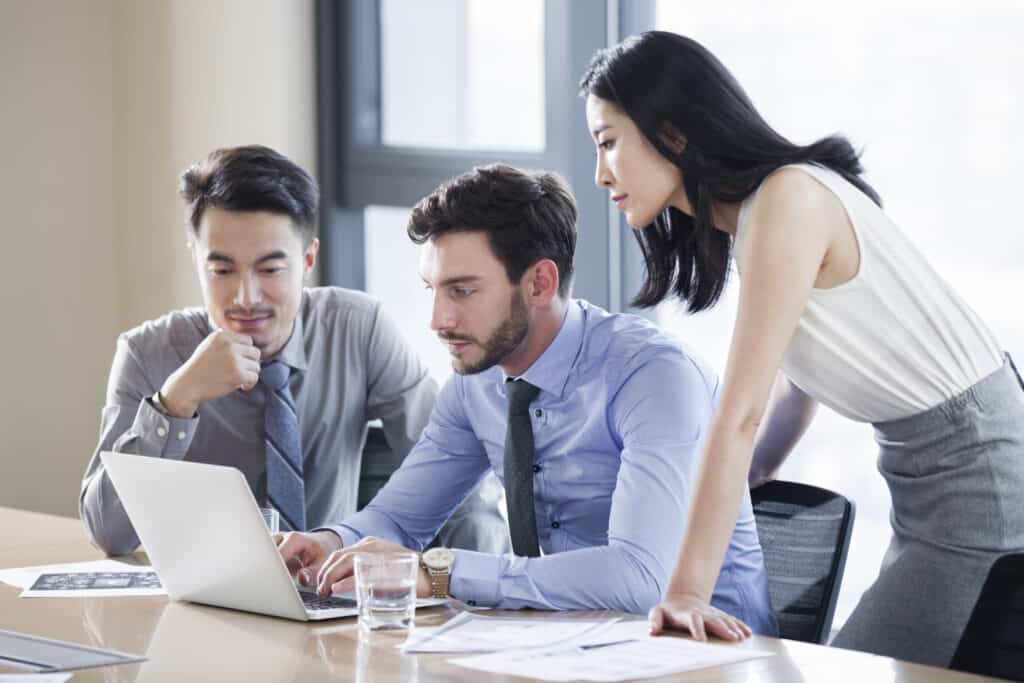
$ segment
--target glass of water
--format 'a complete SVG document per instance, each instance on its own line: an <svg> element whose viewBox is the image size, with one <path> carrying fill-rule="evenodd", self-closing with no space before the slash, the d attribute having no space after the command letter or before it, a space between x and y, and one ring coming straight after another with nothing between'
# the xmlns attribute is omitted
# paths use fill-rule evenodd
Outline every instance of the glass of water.
<svg viewBox="0 0 1024 683"><path fill-rule="evenodd" d="M260 510L262 516L265 524L270 534L273 535L280 532L280 515L278 511L271 507L262 507Z"/></svg>
<svg viewBox="0 0 1024 683"><path fill-rule="evenodd" d="M357 553L354 558L354 569L360 628L367 631L387 629L408 629L413 625L416 597L416 590L419 568L419 557L413 553Z"/></svg>

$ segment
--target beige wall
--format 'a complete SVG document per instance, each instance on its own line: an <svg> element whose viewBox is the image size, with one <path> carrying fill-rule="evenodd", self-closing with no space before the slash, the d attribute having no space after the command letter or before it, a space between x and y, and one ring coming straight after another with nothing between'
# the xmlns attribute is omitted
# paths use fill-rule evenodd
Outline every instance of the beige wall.
<svg viewBox="0 0 1024 683"><path fill-rule="evenodd" d="M126 329L175 307L202 303L185 247L184 214L176 193L179 172L217 147L260 142L275 148L313 171L315 118L313 9L310 1L276 0L168 0L157 2L118 0L114 4L114 176L119 305L118 325ZM154 280L167 284L161 288L137 288L139 281Z"/></svg>
<svg viewBox="0 0 1024 683"><path fill-rule="evenodd" d="M3 205L5 262L2 268L0 356L6 363L0 401L0 505L76 515L78 484L96 439L106 379L117 333L175 307L202 303L185 248L184 215L176 194L178 173L213 148L253 142L273 146L313 171L315 156L314 32L312 0L89 0L0 0L0 138L5 160L0 166L0 199Z"/></svg>

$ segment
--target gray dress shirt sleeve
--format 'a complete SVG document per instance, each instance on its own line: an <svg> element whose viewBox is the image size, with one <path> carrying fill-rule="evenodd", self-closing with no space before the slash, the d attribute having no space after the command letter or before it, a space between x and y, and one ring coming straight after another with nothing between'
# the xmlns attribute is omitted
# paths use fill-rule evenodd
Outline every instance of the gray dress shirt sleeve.
<svg viewBox="0 0 1024 683"><path fill-rule="evenodd" d="M138 546L139 540L103 467L99 454L102 450L150 456L182 459L186 454L199 421L197 417L190 419L171 418L158 411L148 399L160 388L149 381L138 356L129 339L123 335L119 338L108 382L105 405L102 411L100 437L83 480L80 494L79 511L94 544L109 555L131 554Z"/></svg>

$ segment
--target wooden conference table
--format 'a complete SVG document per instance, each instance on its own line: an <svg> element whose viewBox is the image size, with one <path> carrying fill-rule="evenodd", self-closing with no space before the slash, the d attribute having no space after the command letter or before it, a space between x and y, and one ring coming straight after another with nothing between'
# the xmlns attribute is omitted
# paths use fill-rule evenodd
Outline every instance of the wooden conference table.
<svg viewBox="0 0 1024 683"><path fill-rule="evenodd" d="M395 648L399 636L383 635L361 640L354 618L309 624L191 604L169 602L166 597L18 599L18 589L0 583L0 628L143 655L149 660L138 664L77 671L71 681L175 681L198 680L412 682L420 683L530 680L492 675L447 663L448 655L400 655ZM798 682L843 681L956 683L986 679L871 655L770 638L755 637L733 647L769 650L777 655L656 680L689 681ZM0 568L29 566L101 559L102 555L89 544L79 520L0 507ZM435 608L417 613L417 625L438 625L457 613L451 608ZM516 612L517 617L529 613L544 618L543 612Z"/></svg>

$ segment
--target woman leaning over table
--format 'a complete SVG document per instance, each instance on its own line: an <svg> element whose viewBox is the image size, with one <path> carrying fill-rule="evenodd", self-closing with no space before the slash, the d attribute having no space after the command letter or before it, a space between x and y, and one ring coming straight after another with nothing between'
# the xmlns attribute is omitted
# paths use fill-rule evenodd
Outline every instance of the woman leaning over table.
<svg viewBox="0 0 1024 683"><path fill-rule="evenodd" d="M880 450L878 465L891 490L893 535L879 575L836 638L834 645L941 666L949 663L992 562L1001 554L1024 548L1024 383L983 322L931 267L882 210L878 194L862 178L858 155L844 137L831 136L804 147L791 143L766 124L735 79L711 53L692 40L670 33L649 31L596 54L581 83L590 131L597 147L596 183L607 190L634 230L646 261L646 280L634 303L648 307L675 295L694 313L715 305L723 290L733 257L740 277L739 305L716 415L705 443L704 460L679 558L662 604L651 612L652 631L682 627L703 640L707 632L735 640L750 634L743 623L711 607L708 602L748 475L755 486L773 475L810 420L817 400L851 419L872 423ZM841 463L836 466L869 467L869 463Z"/></svg>

